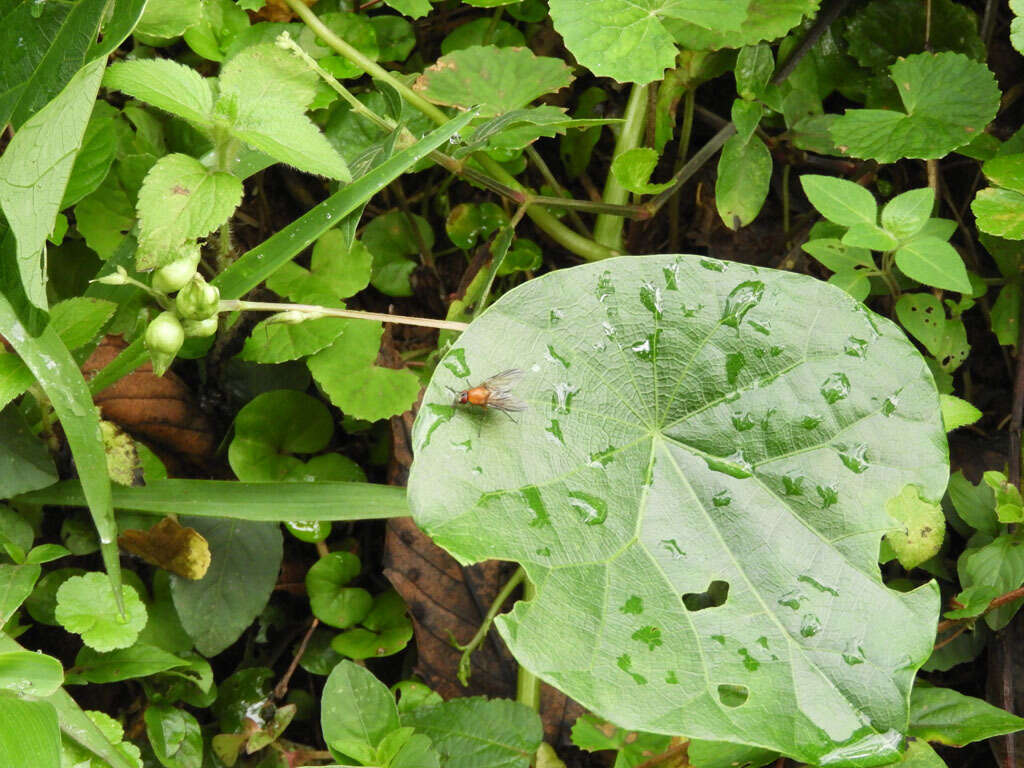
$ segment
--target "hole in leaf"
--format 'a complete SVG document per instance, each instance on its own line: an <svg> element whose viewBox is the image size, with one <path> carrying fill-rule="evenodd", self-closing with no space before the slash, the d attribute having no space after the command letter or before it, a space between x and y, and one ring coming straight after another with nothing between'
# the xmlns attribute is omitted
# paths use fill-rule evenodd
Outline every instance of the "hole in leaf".
<svg viewBox="0 0 1024 768"><path fill-rule="evenodd" d="M717 690L720 702L726 707L735 708L741 706L748 700L749 694L749 690L746 686L729 684L718 686Z"/></svg>
<svg viewBox="0 0 1024 768"><path fill-rule="evenodd" d="M713 580L704 593L687 593L682 595L682 601L687 610L695 612L708 608L718 607L724 604L728 596L729 586L728 582L717 580Z"/></svg>

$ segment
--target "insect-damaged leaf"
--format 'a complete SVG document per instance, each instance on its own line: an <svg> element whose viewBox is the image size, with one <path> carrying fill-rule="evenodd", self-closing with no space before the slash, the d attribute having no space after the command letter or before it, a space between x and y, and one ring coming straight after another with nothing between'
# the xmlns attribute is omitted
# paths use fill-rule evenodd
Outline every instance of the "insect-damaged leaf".
<svg viewBox="0 0 1024 768"><path fill-rule="evenodd" d="M542 276L503 296L465 332L434 374L414 431L415 461L408 489L416 523L463 562L494 558L520 561L536 587L536 597L497 620L501 633L520 662L598 714L625 728L758 745L814 764L877 765L897 759L913 674L930 653L940 600L934 583L905 594L887 589L880 580L877 559L881 534L891 526L884 503L911 482L925 499L938 500L947 480L947 457L935 385L921 357L894 324L871 313L839 289L803 276L687 256L661 255L610 260ZM530 405L515 424L503 414L452 406L451 393L513 366L526 371L515 392Z"/></svg>

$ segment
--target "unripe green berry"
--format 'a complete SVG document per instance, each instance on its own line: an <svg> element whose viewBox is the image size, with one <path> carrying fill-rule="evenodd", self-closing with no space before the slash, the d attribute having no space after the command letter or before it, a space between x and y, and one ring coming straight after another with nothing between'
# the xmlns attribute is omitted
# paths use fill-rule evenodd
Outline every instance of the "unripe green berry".
<svg viewBox="0 0 1024 768"><path fill-rule="evenodd" d="M146 330L145 337L145 343L150 353L155 375L161 376L166 371L184 342L185 338L185 332L177 316L173 312L165 311L152 320Z"/></svg>
<svg viewBox="0 0 1024 768"><path fill-rule="evenodd" d="M189 282L195 274L200 260L200 254L198 246L193 246L191 250L184 256L156 270L153 275L151 284L152 288L163 293L170 293L179 290Z"/></svg>
<svg viewBox="0 0 1024 768"><path fill-rule="evenodd" d="M220 298L219 289L207 283L201 275L195 274L190 281L183 286L176 296L176 309L183 318L190 320L205 320L216 315Z"/></svg>

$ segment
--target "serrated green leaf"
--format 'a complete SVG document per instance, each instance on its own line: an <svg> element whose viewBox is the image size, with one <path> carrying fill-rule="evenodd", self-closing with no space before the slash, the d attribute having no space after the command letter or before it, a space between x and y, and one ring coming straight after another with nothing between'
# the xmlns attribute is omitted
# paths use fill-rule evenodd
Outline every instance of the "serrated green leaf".
<svg viewBox="0 0 1024 768"><path fill-rule="evenodd" d="M90 572L80 576L73 576L65 581L57 591L56 620L67 630L81 635L83 642L90 647L101 652L127 647L133 644L147 620L147 612L135 589L127 585L121 587L124 603L126 619L121 618L106 576L101 573Z"/></svg>
<svg viewBox="0 0 1024 768"><path fill-rule="evenodd" d="M850 109L831 125L830 132L837 146L852 157L870 158L886 164L904 158L939 158L972 141L996 115L1000 94L993 75L984 64L957 53L946 52L937 54L921 53L897 61L890 68L891 78L897 87L905 112L876 109Z"/></svg>
<svg viewBox="0 0 1024 768"><path fill-rule="evenodd" d="M318 400L302 392L291 390L273 390L259 395L244 406L235 417L234 434L228 453L229 462L238 479L244 482L269 482L283 480L295 466L304 464L294 454L314 454L324 450L334 431L333 421L327 408Z"/></svg>
<svg viewBox="0 0 1024 768"><path fill-rule="evenodd" d="M951 475L948 490L949 496L957 513L961 519L974 529L984 532L994 539L997 535L999 527L994 512L995 503L992 491L984 483L972 484L959 470Z"/></svg>
<svg viewBox="0 0 1024 768"><path fill-rule="evenodd" d="M760 138L752 135L747 142L737 135L727 140L720 155L715 190L715 204L720 217L729 229L738 229L752 222L761 210L767 195L772 171L772 160L770 152Z"/></svg>
<svg viewBox="0 0 1024 768"><path fill-rule="evenodd" d="M347 181L351 181L351 175L343 159L331 146L322 133L304 114L306 107L316 94L316 76L300 60L272 44L261 44L244 49L226 64L219 80L220 92L216 108L228 116L232 134L278 161L292 165L301 170Z"/></svg>
<svg viewBox="0 0 1024 768"><path fill-rule="evenodd" d="M386 368L375 365L383 329L381 324L359 320L350 320L343 334L331 346L308 359L308 366L314 378L335 405L348 415L369 421L374 421L401 413L411 407L419 394L420 384L418 378L408 370Z"/></svg>
<svg viewBox="0 0 1024 768"><path fill-rule="evenodd" d="M501 20L495 25L491 18L479 18L460 25L447 35L441 42L441 53L445 55L461 49L488 44L504 47L525 46L526 42L525 36L511 23Z"/></svg>
<svg viewBox="0 0 1024 768"><path fill-rule="evenodd" d="M650 183L650 178L658 162L658 154L655 150L645 147L636 147L621 153L614 158L611 168L612 173L618 182L624 189L637 194L655 194L672 186L672 182L658 183Z"/></svg>
<svg viewBox="0 0 1024 768"><path fill-rule="evenodd" d="M238 34L250 26L248 15L232 0L201 0L200 12L198 21L186 30L184 36L185 41L194 52L211 61L223 61L228 48Z"/></svg>
<svg viewBox="0 0 1024 768"><path fill-rule="evenodd" d="M901 525L900 529L886 533L886 540L894 551L901 565L908 570L916 567L938 553L944 537L945 520L940 506L921 497L919 488L908 484L901 492L886 503L886 512Z"/></svg>
<svg viewBox="0 0 1024 768"><path fill-rule="evenodd" d="M936 238L926 236L915 238L901 246L895 253L895 264L906 276L923 284L968 295L973 292L963 260L955 248L946 241Z"/></svg>
<svg viewBox="0 0 1024 768"><path fill-rule="evenodd" d="M818 175L805 175L800 177L802 187L810 202L827 220L843 226L849 227L859 224L875 225L877 220L877 205L873 195L866 188L847 180Z"/></svg>
<svg viewBox="0 0 1024 768"><path fill-rule="evenodd" d="M985 175L994 185L1015 191L1019 193L1024 193L1024 154L1015 154L1011 155L1001 155L985 162L982 169Z"/></svg>
<svg viewBox="0 0 1024 768"><path fill-rule="evenodd" d="M94 192L87 196L75 206L76 227L88 246L102 259L107 259L113 256L115 252L135 224L135 208L115 174L109 174Z"/></svg>
<svg viewBox="0 0 1024 768"><path fill-rule="evenodd" d="M560 59L536 56L527 48L506 48L490 45L466 48L441 57L416 80L414 87L425 98L437 104L466 108L479 104L482 117L493 116L524 107L540 96L568 86L573 80L569 67Z"/></svg>
<svg viewBox="0 0 1024 768"><path fill-rule="evenodd" d="M113 64L104 75L103 86L117 90L184 119L200 128L209 128L212 124L213 98L210 83L193 69L169 59L151 59L120 62Z"/></svg>
<svg viewBox="0 0 1024 768"><path fill-rule="evenodd" d="M665 70L673 66L677 51L672 32L674 23L689 22L701 28L712 29L724 33L737 30L746 17L747 3L733 0L713 0L709 2L696 2L692 0L650 0L640 3L616 0L554 0L550 4L550 15L556 29L575 58L596 75L611 77L620 82L648 83L662 78Z"/></svg>
<svg viewBox="0 0 1024 768"><path fill-rule="evenodd" d="M481 697L452 699L435 707L421 707L402 713L402 724L415 726L416 730L429 736L436 750L443 755L447 755L446 768L527 768L542 739L541 725L537 713L520 703L505 699L485 699Z"/></svg>
<svg viewBox="0 0 1024 768"><path fill-rule="evenodd" d="M923 740L957 747L996 736L1017 732L1024 729L1024 719L991 705L983 700L962 694L954 690L935 687L914 687L911 698L910 735Z"/></svg>
<svg viewBox="0 0 1024 768"><path fill-rule="evenodd" d="M17 244L17 271L27 299L34 306L43 309L47 307L45 291L46 278L42 255L47 237L51 233L73 167L75 155L81 146L105 62L98 60L83 67L56 97L25 122L10 141L0 158L0 206Z"/></svg>
<svg viewBox="0 0 1024 768"><path fill-rule="evenodd" d="M925 8L912 0L875 0L851 15L845 24L844 35L849 47L849 52L861 66L881 70L903 57L918 53L926 49L933 51L953 51L965 54L975 60L984 61L986 53L984 44L978 33L976 16L969 8L947 0L936 0L931 7L926 39L926 27Z"/></svg>
<svg viewBox="0 0 1024 768"><path fill-rule="evenodd" d="M591 752L609 750L617 750L616 764L623 763L631 765L662 753L668 748L671 742L671 736L625 730L592 715L587 714L578 718L572 728L571 735L573 743L580 748Z"/></svg>
<svg viewBox="0 0 1024 768"><path fill-rule="evenodd" d="M913 672L931 653L939 604L935 585L902 594L885 588L877 570L879 532L889 527L884 503L912 482L931 500L943 495L948 464L933 377L902 332L831 286L804 276L692 256L626 256L551 273L507 292L463 333L433 376L413 431L415 459L409 482L410 505L417 524L462 563L497 557L522 563L537 593L497 619L498 630L519 662L597 714L628 726L710 739L742 741L756 731L768 747L817 765L857 752L876 765L896 759ZM529 406L514 422L498 412L453 406L451 393L512 367L526 371L513 392ZM872 695L844 698L845 681ZM494 344L495 338L516 338L516 344Z"/></svg>
<svg viewBox="0 0 1024 768"><path fill-rule="evenodd" d="M51 321L55 330L69 350L76 350L93 341L117 309L117 305L110 301L82 296L67 299L53 306L51 310Z"/></svg>
<svg viewBox="0 0 1024 768"><path fill-rule="evenodd" d="M988 188L979 191L971 204L971 209L977 220L977 227L985 233L1011 240L1024 240L1024 195L1011 190L996 188Z"/></svg>
<svg viewBox="0 0 1024 768"><path fill-rule="evenodd" d="M210 545L211 565L205 576L195 581L172 576L171 585L172 597L183 627L193 639L196 649L205 656L216 655L235 642L264 608L276 582L282 556L282 537L279 525L226 518L182 518L182 524L196 529ZM209 620L214 614L217 618L216 623Z"/></svg>
<svg viewBox="0 0 1024 768"><path fill-rule="evenodd" d="M1020 53L1024 54L1024 3L1020 0L1010 0L1009 7L1015 17L1011 20L1010 35L1010 41L1013 47Z"/></svg>
<svg viewBox="0 0 1024 768"><path fill-rule="evenodd" d="M917 234L925 225L929 219L934 203L934 191L926 187L919 189L907 191L893 198L883 207L881 215L881 224L890 233L899 240L905 240Z"/></svg>
<svg viewBox="0 0 1024 768"><path fill-rule="evenodd" d="M818 0L753 0L746 6L744 17L737 31L712 22L701 24L675 20L666 23L676 42L685 49L699 51L734 48L766 41L771 41L784 35L799 24L804 16L811 16L818 7Z"/></svg>
<svg viewBox="0 0 1024 768"><path fill-rule="evenodd" d="M346 328L346 321L335 318L319 318L307 320L296 324L275 322L272 317L257 324L252 330L237 358L244 361L266 364L272 364L295 360L315 354L327 348L339 338Z"/></svg>
<svg viewBox="0 0 1024 768"><path fill-rule="evenodd" d="M141 269L163 266L179 258L178 247L188 240L205 236L229 218L241 200L243 189L241 180L230 174L222 172L211 172L195 159L187 155L175 153L160 158L146 176L139 194L138 207L140 233L137 266Z"/></svg>
<svg viewBox="0 0 1024 768"><path fill-rule="evenodd" d="M979 420L983 413L967 401L957 397L943 394L940 398L940 403L944 425L947 432L972 424Z"/></svg>

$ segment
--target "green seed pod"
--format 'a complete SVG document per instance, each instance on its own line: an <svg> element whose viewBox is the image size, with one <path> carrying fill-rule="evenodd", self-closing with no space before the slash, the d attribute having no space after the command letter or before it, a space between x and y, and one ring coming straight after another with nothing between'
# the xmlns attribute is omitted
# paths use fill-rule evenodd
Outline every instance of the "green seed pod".
<svg viewBox="0 0 1024 768"><path fill-rule="evenodd" d="M166 311L161 313L151 321L145 332L145 342L150 354L155 375L161 376L166 371L184 342L185 332L177 316L173 312Z"/></svg>
<svg viewBox="0 0 1024 768"><path fill-rule="evenodd" d="M182 324L187 337L205 337L213 335L218 330L218 317L215 315L201 320L185 320Z"/></svg>
<svg viewBox="0 0 1024 768"><path fill-rule="evenodd" d="M219 289L207 283L203 277L197 273L193 275L192 279L181 288L176 297L176 309L183 318L196 321L205 320L216 315L220 298Z"/></svg>
<svg viewBox="0 0 1024 768"><path fill-rule="evenodd" d="M151 285L154 289L163 293L171 293L180 289L188 283L196 272L200 259L200 252L197 245L193 245L186 255L156 270L153 274Z"/></svg>

